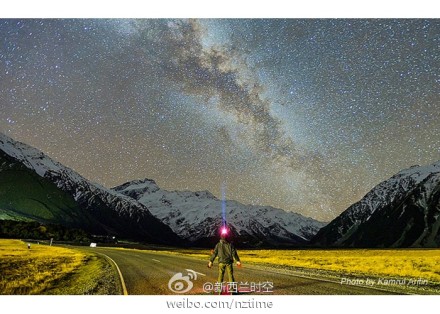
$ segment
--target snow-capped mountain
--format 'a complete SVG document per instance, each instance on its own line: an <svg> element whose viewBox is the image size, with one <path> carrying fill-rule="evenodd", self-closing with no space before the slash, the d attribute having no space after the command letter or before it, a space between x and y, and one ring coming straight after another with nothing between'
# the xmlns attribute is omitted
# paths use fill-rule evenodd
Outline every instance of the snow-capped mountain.
<svg viewBox="0 0 440 314"><path fill-rule="evenodd" d="M440 211L440 161L428 166L415 166L402 171L373 188L362 200L354 204L317 233L311 242L321 246L384 247L401 247L418 246L431 247L440 245L440 235L439 231L440 223L439 217Z"/></svg>
<svg viewBox="0 0 440 314"><path fill-rule="evenodd" d="M104 232L134 239L159 243L170 243L174 244L180 240L170 228L152 215L146 207L130 197L121 194L89 181L71 169L55 161L40 151L28 145L16 141L1 133L0 134L0 175L11 180L11 184L22 176L26 176L26 182L20 182L21 186L30 185L28 181L37 182L36 186L46 186L41 192L37 201L30 198L25 203L27 193L22 193L19 197L19 202L15 202L8 193L0 193L0 198L8 199L0 210L1 211L16 213L37 220L69 224L76 227L81 227L92 232ZM39 211L33 209L42 204L43 209ZM57 186L53 190L47 181ZM64 192L68 196L58 193L56 188ZM35 206L27 205L34 201ZM54 200L55 196L63 200Z"/></svg>
<svg viewBox="0 0 440 314"><path fill-rule="evenodd" d="M172 230L182 238L197 244L210 244L218 239L218 231L222 223L222 201L218 199L208 191L193 192L189 191L167 191L160 188L152 179L131 181L113 189L118 192L131 197L148 207L152 214L171 227ZM263 206L243 205L237 201L225 201L227 223L234 235L239 237L240 245L280 245L285 244L298 245L307 243L310 238L316 234L319 229L326 224L294 213L271 207Z"/></svg>

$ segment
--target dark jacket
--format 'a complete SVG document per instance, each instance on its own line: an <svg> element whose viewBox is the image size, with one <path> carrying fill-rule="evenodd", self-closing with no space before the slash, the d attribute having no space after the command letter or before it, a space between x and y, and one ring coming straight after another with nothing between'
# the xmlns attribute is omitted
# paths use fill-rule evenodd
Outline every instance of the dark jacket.
<svg viewBox="0 0 440 314"><path fill-rule="evenodd" d="M213 263L218 254L219 262L219 263L230 264L231 264L235 261L240 261L239 257L235 248L233 244L230 243L223 239L221 239L219 243L216 245L213 253L210 258L210 261Z"/></svg>

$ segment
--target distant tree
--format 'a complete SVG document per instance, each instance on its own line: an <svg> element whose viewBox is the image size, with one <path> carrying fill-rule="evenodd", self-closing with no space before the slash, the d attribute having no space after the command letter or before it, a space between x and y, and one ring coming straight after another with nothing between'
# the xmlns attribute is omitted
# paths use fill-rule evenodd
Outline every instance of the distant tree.
<svg viewBox="0 0 440 314"><path fill-rule="evenodd" d="M0 237L7 238L18 238L41 239L47 239L54 238L54 240L74 241L78 242L81 241L86 242L92 237L82 229L74 229L59 225L53 224L45 224L37 222L30 222L6 220L0 220Z"/></svg>

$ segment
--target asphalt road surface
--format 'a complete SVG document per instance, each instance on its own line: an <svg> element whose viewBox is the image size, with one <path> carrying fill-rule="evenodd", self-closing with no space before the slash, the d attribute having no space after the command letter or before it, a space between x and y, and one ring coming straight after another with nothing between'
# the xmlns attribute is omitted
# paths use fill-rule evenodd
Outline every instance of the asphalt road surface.
<svg viewBox="0 0 440 314"><path fill-rule="evenodd" d="M185 291L189 288L188 279L192 284L192 288L183 294L196 294L200 295L211 294L208 290L212 289L217 279L218 272L217 261L211 269L207 268L207 260L198 258L139 250L120 250L112 248L92 248L95 252L105 254L116 262L123 276L127 290L129 295L165 295L170 294L175 295L180 293L172 291L169 287L169 281L180 272L187 280L176 280L170 286L176 291ZM337 282L299 277L286 270L274 268L264 268L254 265L246 265L244 260L243 267L239 268L234 265L234 273L239 294L293 295L334 295L365 294L369 295L378 294L392 294L389 292L356 286L343 285ZM228 277L225 273L225 282Z"/></svg>

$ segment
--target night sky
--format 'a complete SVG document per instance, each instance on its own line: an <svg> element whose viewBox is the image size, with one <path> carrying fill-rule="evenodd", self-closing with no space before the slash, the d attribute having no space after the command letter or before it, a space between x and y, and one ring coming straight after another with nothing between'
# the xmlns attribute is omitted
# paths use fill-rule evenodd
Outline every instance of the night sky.
<svg viewBox="0 0 440 314"><path fill-rule="evenodd" d="M375 185L399 171L416 164L430 164L440 159L440 20L343 20L339 19L205 20L126 19L66 20L3 20L0 25L0 132L38 148L53 158L93 181L110 188L134 179L151 178L167 190L208 190L220 197L222 181L226 183L226 197L248 204L270 205L325 221L332 219L363 196Z"/></svg>

